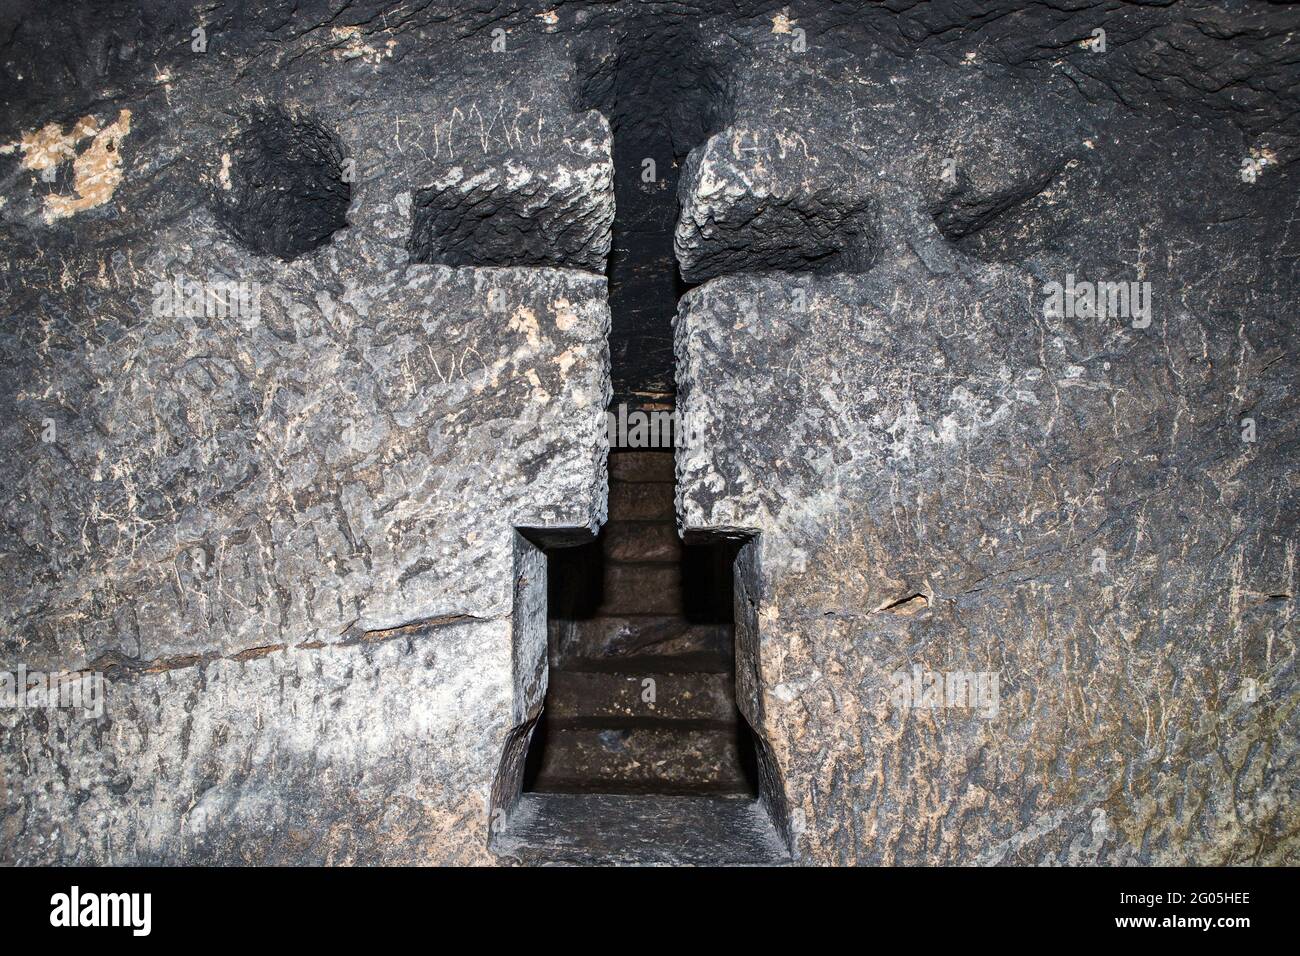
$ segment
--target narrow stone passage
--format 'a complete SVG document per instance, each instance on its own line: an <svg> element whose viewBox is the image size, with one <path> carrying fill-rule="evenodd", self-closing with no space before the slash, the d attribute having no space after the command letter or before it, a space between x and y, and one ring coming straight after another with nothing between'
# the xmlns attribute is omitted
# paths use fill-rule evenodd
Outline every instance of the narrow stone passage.
<svg viewBox="0 0 1300 956"><path fill-rule="evenodd" d="M731 569L737 545L724 542L684 546L676 529L673 449L629 450L611 435L608 524L587 546L548 550L549 683L545 709L530 746L524 789L550 793L696 795L756 795L752 736L736 708ZM610 341L613 400L611 409L671 411L674 401L672 322L683 286L673 246L679 174L691 148L707 138L722 102L722 77L683 20L649 15L632 17L614 46L586 60L580 101L608 117L613 134L615 213L609 265Z"/></svg>
<svg viewBox="0 0 1300 956"><path fill-rule="evenodd" d="M675 527L672 452L612 452L610 458L609 520L599 537L588 545L549 553L549 687L545 712L533 742L525 788L540 792L696 794L756 794L751 737L735 706L731 566L735 549L723 543L683 546Z"/></svg>

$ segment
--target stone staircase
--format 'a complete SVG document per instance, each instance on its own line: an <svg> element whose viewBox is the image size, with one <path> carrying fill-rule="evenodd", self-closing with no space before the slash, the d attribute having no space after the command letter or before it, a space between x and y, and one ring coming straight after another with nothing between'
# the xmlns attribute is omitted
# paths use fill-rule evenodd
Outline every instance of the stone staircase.
<svg viewBox="0 0 1300 956"><path fill-rule="evenodd" d="M591 544L550 553L549 683L545 711L532 745L525 788L536 792L683 795L754 795L755 789L749 733L735 706L731 611L731 554L724 545L683 546L675 528L673 455L669 452L611 452L610 460L609 521L598 538Z"/></svg>

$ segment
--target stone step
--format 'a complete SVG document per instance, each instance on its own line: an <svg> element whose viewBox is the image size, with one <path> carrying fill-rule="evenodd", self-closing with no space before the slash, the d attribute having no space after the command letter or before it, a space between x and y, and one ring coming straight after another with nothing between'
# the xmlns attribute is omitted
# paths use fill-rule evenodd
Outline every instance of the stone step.
<svg viewBox="0 0 1300 956"><path fill-rule="evenodd" d="M637 564L606 562L603 577L603 599L599 613L613 615L642 614L680 614L684 612L680 566L675 564Z"/></svg>
<svg viewBox="0 0 1300 956"><path fill-rule="evenodd" d="M696 865L784 865L790 856L766 810L756 800L737 796L680 796L524 793L503 827L493 827L492 850L508 859L528 864L667 866Z"/></svg>
<svg viewBox="0 0 1300 956"><path fill-rule="evenodd" d="M675 503L673 485L665 483L612 482L609 487L608 512L610 521L632 520L661 521L675 521Z"/></svg>
<svg viewBox="0 0 1300 956"><path fill-rule="evenodd" d="M576 620L554 620L550 621L553 662L557 667L582 667L581 662L608 662L616 666L618 661L630 657L643 657L663 660L703 657L724 660L731 656L732 630L728 625L690 623L678 616L640 616L605 616ZM656 670L671 666L675 671L687 668L656 662Z"/></svg>
<svg viewBox="0 0 1300 956"><path fill-rule="evenodd" d="M623 726L592 727L548 720L546 742L532 789L543 792L614 793L746 793L752 790L742 767L737 726L718 727L704 724L651 723Z"/></svg>
<svg viewBox="0 0 1300 956"><path fill-rule="evenodd" d="M732 722L736 719L732 673L683 673L607 671L570 671L554 670L550 673L545 712L550 720L654 718L661 720L682 720Z"/></svg>
<svg viewBox="0 0 1300 956"><path fill-rule="evenodd" d="M665 451L623 451L611 453L607 459L610 482L660 482L673 483L675 479L675 456L671 450Z"/></svg>
<svg viewBox="0 0 1300 956"><path fill-rule="evenodd" d="M678 562L682 559L683 546L674 522L642 522L610 521L604 529L603 552L607 560L618 561L649 561Z"/></svg>

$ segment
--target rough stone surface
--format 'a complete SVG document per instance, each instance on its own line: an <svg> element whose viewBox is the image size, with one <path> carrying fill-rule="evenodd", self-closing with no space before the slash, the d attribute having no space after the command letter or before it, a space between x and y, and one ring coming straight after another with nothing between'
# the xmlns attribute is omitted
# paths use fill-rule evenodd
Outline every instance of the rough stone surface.
<svg viewBox="0 0 1300 956"><path fill-rule="evenodd" d="M539 708L546 675L518 655L528 623L516 613L516 527L597 529L603 520L609 316L602 269L611 211L608 129L597 115L568 111L565 85L483 85L471 100L435 93L378 38L354 31L277 73L254 73L233 87L210 60L160 77L152 88L93 107L64 150L59 113L27 116L0 160L0 247L6 260L0 415L3 425L0 647L4 669L98 671L106 675L106 713L94 721L64 709L0 711L4 835L0 855L7 862L488 862L489 795L509 736ZM422 190L463 170L536 195L548 218L531 221L578 269L535 268L527 255L484 269L414 263L408 249ZM119 110L133 121L117 147L121 181L96 207L50 221L39 165L70 166ZM490 260L504 250L469 226L446 231ZM242 296L221 297L225 280L245 283ZM260 97L277 104L268 114L243 106ZM562 189L582 206L547 204Z"/></svg>
<svg viewBox="0 0 1300 956"><path fill-rule="evenodd" d="M443 177L413 195L414 222L409 247L416 261L464 265L554 265L603 272L609 249L614 208L609 126L599 112L591 111L565 130L564 149L555 156L549 168L531 155L503 161L499 156L476 157L477 165L468 160L451 168ZM542 139L541 127L527 143L531 149Z"/></svg>
<svg viewBox="0 0 1300 956"><path fill-rule="evenodd" d="M734 271L764 271L863 272L872 263L876 215L872 209L872 198L863 181L864 164L847 155L833 156L833 148L814 149L797 133L780 128L733 126L714 136L688 158L679 186L682 211L675 229L674 246L684 279L696 282Z"/></svg>
<svg viewBox="0 0 1300 956"><path fill-rule="evenodd" d="M947 70L889 60L841 63L816 80L783 83L779 61L737 79L737 123L779 123L770 134L867 154L884 248L865 276L776 272L762 255L686 294L676 323L679 401L697 440L677 454L682 528L757 536L748 558L755 644L742 654L740 704L779 768L797 860L818 863L1294 863L1300 851L1296 658L1296 329L1288 282L1297 257L1295 167L1266 167L1253 183L1238 174L1248 147L1229 123L1191 129L1168 118L1075 99L957 66ZM1151 317L1050 315L1044 284L1068 279L1151 282ZM906 706L893 677L929 673L997 674L996 714L967 706ZM836 103L808 110L802 97L818 89L842 91ZM961 172L954 185L940 179L948 156ZM890 75L888 103L870 77Z"/></svg>

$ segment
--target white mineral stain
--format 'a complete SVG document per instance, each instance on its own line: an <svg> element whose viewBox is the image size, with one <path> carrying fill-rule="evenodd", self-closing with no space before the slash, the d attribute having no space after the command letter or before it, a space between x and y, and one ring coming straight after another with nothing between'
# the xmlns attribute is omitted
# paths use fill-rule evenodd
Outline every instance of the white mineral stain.
<svg viewBox="0 0 1300 956"><path fill-rule="evenodd" d="M536 348L540 345L539 326L534 310L525 306L519 306L512 315L509 324L509 328L514 331L523 332L526 336L530 347Z"/></svg>
<svg viewBox="0 0 1300 956"><path fill-rule="evenodd" d="M1254 162L1257 174L1263 172L1267 167L1274 166L1278 163L1276 152L1266 147L1252 147L1250 151L1250 157Z"/></svg>
<svg viewBox="0 0 1300 956"><path fill-rule="evenodd" d="M75 145L88 136L94 135L98 128L95 117L85 116L74 124L69 132L65 133L57 122L47 124L39 130L26 133L15 143L6 144L4 151L11 154L16 146L23 151L22 168L34 171L42 171L76 158Z"/></svg>
<svg viewBox="0 0 1300 956"><path fill-rule="evenodd" d="M542 386L540 378L535 369L530 369L525 373L525 377L532 387L531 398L533 401L544 404L550 401L551 396Z"/></svg>
<svg viewBox="0 0 1300 956"><path fill-rule="evenodd" d="M505 165L507 175L506 188L512 191L518 191L532 180L533 176L531 170L524 166L508 161Z"/></svg>
<svg viewBox="0 0 1300 956"><path fill-rule="evenodd" d="M559 366L562 377L567 377L569 371L578 359L574 349L568 349L556 357L550 360Z"/></svg>
<svg viewBox="0 0 1300 956"><path fill-rule="evenodd" d="M377 64L384 59L391 58L397 42L391 38L386 42L383 50L378 49L365 41L362 26L356 25L330 28L332 37L340 45L333 48L332 53L335 59L349 60L360 58L371 64Z"/></svg>
<svg viewBox="0 0 1300 956"><path fill-rule="evenodd" d="M6 145L5 152L12 152L15 146L21 148L23 154L22 167L32 171L46 171L69 161L73 161L74 181L74 195L50 193L46 198L44 216L47 223L105 204L113 195L122 178L120 145L130 130L131 111L123 109L115 122L101 129L93 116L87 116L78 120L66 134L57 123L46 124L40 130L24 133L17 143ZM79 156L76 145L89 136L92 142Z"/></svg>
<svg viewBox="0 0 1300 956"><path fill-rule="evenodd" d="M556 326L559 331L566 332L572 328L578 321L578 315L572 303L566 298L558 298L551 305L552 311L555 315Z"/></svg>

